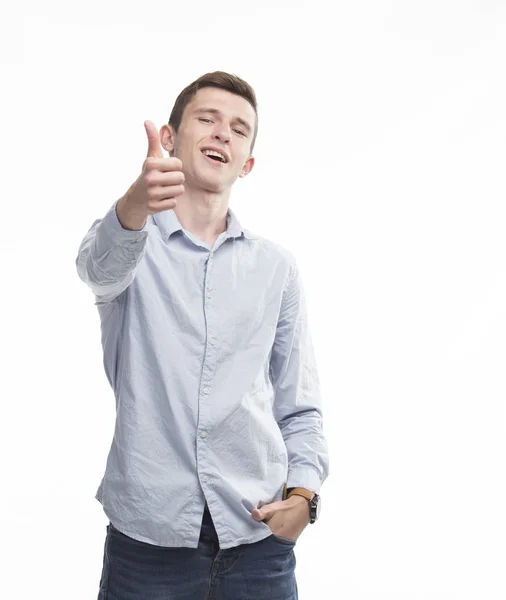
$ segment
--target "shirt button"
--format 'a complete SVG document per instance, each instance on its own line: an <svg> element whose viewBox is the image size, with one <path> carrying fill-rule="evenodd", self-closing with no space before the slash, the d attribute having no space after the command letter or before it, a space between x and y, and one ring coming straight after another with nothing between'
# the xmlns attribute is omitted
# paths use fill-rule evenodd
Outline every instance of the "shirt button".
<svg viewBox="0 0 506 600"><path fill-rule="evenodd" d="M204 438L208 437L207 436L207 432L206 431L202 431L201 433L201 437Z"/></svg>
<svg viewBox="0 0 506 600"><path fill-rule="evenodd" d="M207 296L208 299L211 299L211 293L208 293Z"/></svg>
<svg viewBox="0 0 506 600"><path fill-rule="evenodd" d="M206 387L203 388L203 393L205 394L209 394L210 390L210 388L206 386Z"/></svg>
<svg viewBox="0 0 506 600"><path fill-rule="evenodd" d="M210 345L214 346L216 344L216 340L214 338L210 340Z"/></svg>
<svg viewBox="0 0 506 600"><path fill-rule="evenodd" d="M202 478L202 482L206 483L208 480L208 476L205 476L205 474Z"/></svg>

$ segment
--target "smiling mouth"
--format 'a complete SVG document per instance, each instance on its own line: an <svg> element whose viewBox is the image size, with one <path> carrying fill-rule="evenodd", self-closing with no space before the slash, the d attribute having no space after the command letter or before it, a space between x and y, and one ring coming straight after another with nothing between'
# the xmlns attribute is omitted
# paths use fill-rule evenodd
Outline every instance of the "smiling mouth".
<svg viewBox="0 0 506 600"><path fill-rule="evenodd" d="M202 153L209 159L214 161L215 162L226 164L228 162L225 156L219 152L218 151L210 150L202 150Z"/></svg>

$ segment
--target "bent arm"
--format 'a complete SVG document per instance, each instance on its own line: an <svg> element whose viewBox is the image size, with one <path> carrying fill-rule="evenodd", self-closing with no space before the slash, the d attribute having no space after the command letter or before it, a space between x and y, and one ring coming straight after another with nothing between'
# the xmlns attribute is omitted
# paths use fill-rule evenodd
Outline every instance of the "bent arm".
<svg viewBox="0 0 506 600"><path fill-rule="evenodd" d="M275 392L274 412L288 452L288 478L286 484L287 488L302 487L318 493L322 484L328 476L329 462L327 441L323 432L323 418L318 376L310 333L308 327L303 286L296 266L292 266L290 275L285 288L275 339L271 356L271 378Z"/></svg>
<svg viewBox="0 0 506 600"><path fill-rule="evenodd" d="M146 223L141 230L131 230L123 228L116 213L117 201L107 213L103 219L95 221L81 243L76 260L76 264L78 275L91 289L94 293L98 303L104 303L111 302L121 294L133 281L139 264L144 255L148 233Z"/></svg>

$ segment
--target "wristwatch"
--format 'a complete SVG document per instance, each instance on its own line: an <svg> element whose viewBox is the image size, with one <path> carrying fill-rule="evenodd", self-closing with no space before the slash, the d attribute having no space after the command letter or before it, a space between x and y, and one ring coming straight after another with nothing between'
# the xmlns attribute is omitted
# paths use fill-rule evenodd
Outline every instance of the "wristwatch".
<svg viewBox="0 0 506 600"><path fill-rule="evenodd" d="M305 498L309 501L309 506L310 524L315 523L318 519L320 514L321 508L321 503L319 495L305 488L287 488L287 498L291 497L291 495L299 495Z"/></svg>
<svg viewBox="0 0 506 600"><path fill-rule="evenodd" d="M310 524L311 524L315 523L318 519L320 514L321 508L320 496L316 493L313 498L310 502Z"/></svg>

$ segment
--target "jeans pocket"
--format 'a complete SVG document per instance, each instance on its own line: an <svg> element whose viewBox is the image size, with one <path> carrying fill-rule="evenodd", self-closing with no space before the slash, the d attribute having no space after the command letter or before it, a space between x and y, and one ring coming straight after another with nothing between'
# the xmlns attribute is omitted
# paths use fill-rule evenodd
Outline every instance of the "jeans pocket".
<svg viewBox="0 0 506 600"><path fill-rule="evenodd" d="M285 538L274 533L272 533L271 538L275 541L281 543L285 545L295 546L297 542L295 541L297 540L293 540L286 538Z"/></svg>
<svg viewBox="0 0 506 600"><path fill-rule="evenodd" d="M114 526L111 522L109 522L108 527L109 530L114 533L118 533L121 534L121 532L115 527Z"/></svg>

